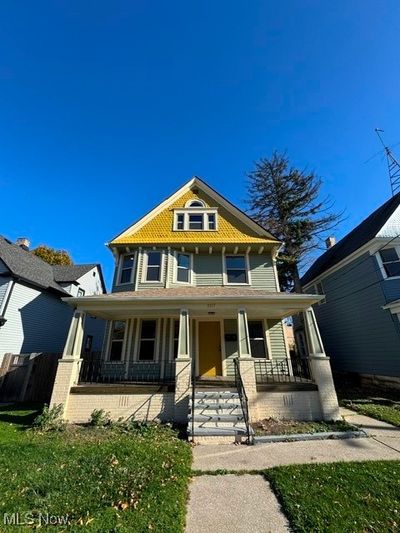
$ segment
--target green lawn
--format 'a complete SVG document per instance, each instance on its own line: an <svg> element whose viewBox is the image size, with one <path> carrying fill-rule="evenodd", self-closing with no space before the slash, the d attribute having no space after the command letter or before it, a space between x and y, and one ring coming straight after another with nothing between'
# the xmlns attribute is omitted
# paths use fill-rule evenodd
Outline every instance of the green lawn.
<svg viewBox="0 0 400 533"><path fill-rule="evenodd" d="M376 402L372 403L352 403L347 406L361 414L366 415L371 417L394 425L400 428L400 404L396 405L384 405Z"/></svg>
<svg viewBox="0 0 400 533"><path fill-rule="evenodd" d="M311 434L325 432L341 432L358 430L358 428L344 421L337 421L333 422L327 421L303 421L285 420L265 419L252 424L253 428L255 431L256 435L281 435L304 434L302 433Z"/></svg>
<svg viewBox="0 0 400 533"><path fill-rule="evenodd" d="M41 434L25 430L35 416L34 409L3 409L0 413L0 531L17 531L15 526L3 526L3 513L20 513L21 520L25 519L24 513L32 513L36 523L40 513L68 517L68 527L46 527L46 531L89 531L105 533L113 531L130 532L160 531L173 533L183 531L187 493L191 462L191 451L189 446L177 438L172 430L162 427L126 432L121 429L89 428L76 428L57 433L52 432ZM30 531L32 526L18 527L19 531Z"/></svg>
<svg viewBox="0 0 400 533"><path fill-rule="evenodd" d="M292 466L275 468L263 472L277 495L294 531L307 533L314 532L357 532L364 533L369 532L398 531L400 526L400 461L373 461L363 462Z"/></svg>

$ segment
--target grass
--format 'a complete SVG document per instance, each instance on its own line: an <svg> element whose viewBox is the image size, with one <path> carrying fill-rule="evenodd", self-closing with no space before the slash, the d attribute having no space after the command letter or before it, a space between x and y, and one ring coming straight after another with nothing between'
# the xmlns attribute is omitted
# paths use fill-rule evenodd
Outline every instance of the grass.
<svg viewBox="0 0 400 533"><path fill-rule="evenodd" d="M264 472L278 498L294 532L316 532L365 532L398 531L400 523L400 461L372 461L370 462L359 462L279 467Z"/></svg>
<svg viewBox="0 0 400 533"><path fill-rule="evenodd" d="M340 405L352 409L359 413L388 423L400 427L400 411L399 392L395 390L375 387L369 387L363 388L355 386L338 386L337 391Z"/></svg>
<svg viewBox="0 0 400 533"><path fill-rule="evenodd" d="M15 531L15 526L3 526L3 513L32 513L36 524L40 513L68 517L68 531L87 531L104 533L113 531L130 532L160 531L173 533L183 531L191 460L191 449L187 444L179 440L171 429L163 427L144 427L136 432L125 432L121 429L89 428L74 427L64 432L40 434L26 430L36 413L36 409L3 408L0 414L0 507L1 531ZM46 531L58 531L66 529L55 526L46 527ZM18 528L22 531L32 530L32 525Z"/></svg>
<svg viewBox="0 0 400 533"><path fill-rule="evenodd" d="M302 434L304 433L311 434L323 432L337 432L354 431L358 429L344 421L336 421L332 422L320 421L303 421L285 420L265 419L252 424L255 431L256 435L279 435Z"/></svg>

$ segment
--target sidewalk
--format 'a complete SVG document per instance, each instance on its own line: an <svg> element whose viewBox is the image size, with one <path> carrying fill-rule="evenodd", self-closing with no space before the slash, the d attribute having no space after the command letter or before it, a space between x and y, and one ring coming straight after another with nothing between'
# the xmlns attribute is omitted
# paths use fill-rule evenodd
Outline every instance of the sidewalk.
<svg viewBox="0 0 400 533"><path fill-rule="evenodd" d="M261 470L282 465L348 461L387 460L400 460L400 429L385 423L356 413L348 409L341 409L342 415L348 422L359 426L368 434L370 438L269 443L251 446L217 445L202 445L193 447L193 469L203 471L229 470L235 472ZM240 533L283 533L289 531L288 523L280 508L279 504L267 481L259 475L235 475L230 474L222 476L208 475L194 477L191 484L186 533L207 533L211 531L226 533L234 531ZM268 509L268 514L260 513L260 509Z"/></svg>

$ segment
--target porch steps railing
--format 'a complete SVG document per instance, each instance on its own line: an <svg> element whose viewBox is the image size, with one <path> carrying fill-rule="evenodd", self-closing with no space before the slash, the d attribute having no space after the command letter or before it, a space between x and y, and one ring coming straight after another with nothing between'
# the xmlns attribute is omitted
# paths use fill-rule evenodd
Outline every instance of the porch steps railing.
<svg viewBox="0 0 400 533"><path fill-rule="evenodd" d="M232 437L232 441L240 441L247 438L247 428L241 402L237 391L199 391L195 390L193 399L190 404L190 410L188 422L188 435L194 443L197 437Z"/></svg>

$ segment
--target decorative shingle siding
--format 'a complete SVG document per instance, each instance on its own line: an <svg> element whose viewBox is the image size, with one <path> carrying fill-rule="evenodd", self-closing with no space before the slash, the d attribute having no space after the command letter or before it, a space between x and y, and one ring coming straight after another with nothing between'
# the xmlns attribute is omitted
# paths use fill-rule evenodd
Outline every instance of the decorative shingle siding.
<svg viewBox="0 0 400 533"><path fill-rule="evenodd" d="M251 283L253 287L267 290L276 291L277 289L276 285L274 268L273 267L271 254L262 253L264 254L249 254L249 262L251 273Z"/></svg>
<svg viewBox="0 0 400 533"><path fill-rule="evenodd" d="M375 258L367 253L322 280L327 303L314 307L326 352L331 358L332 368L337 371L394 376L400 376L400 325L397 317L381 307L387 303L385 296L386 289L394 280L383 280Z"/></svg>
<svg viewBox="0 0 400 533"><path fill-rule="evenodd" d="M267 320L268 328L268 332L271 350L272 354L271 353L272 359L281 359L287 357L286 346L284 334L283 322L280 320L276 320L271 319Z"/></svg>

